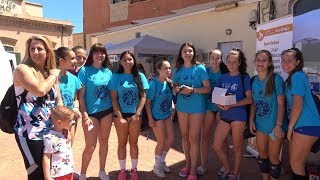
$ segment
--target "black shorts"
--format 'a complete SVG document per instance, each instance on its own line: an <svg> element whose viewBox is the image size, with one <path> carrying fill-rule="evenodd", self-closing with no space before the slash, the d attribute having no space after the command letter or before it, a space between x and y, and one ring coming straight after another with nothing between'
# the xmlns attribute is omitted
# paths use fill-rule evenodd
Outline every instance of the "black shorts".
<svg viewBox="0 0 320 180"><path fill-rule="evenodd" d="M123 120L124 119L126 119L131 117L136 113L122 113ZM117 115L114 116L117 117Z"/></svg>
<svg viewBox="0 0 320 180"><path fill-rule="evenodd" d="M232 120L224 118L220 118L221 120L229 124L230 124L235 120Z"/></svg>
<svg viewBox="0 0 320 180"><path fill-rule="evenodd" d="M88 115L95 118L99 120L100 120L104 117L108 115L113 112L113 108L111 106L109 109L99 112L98 112Z"/></svg>

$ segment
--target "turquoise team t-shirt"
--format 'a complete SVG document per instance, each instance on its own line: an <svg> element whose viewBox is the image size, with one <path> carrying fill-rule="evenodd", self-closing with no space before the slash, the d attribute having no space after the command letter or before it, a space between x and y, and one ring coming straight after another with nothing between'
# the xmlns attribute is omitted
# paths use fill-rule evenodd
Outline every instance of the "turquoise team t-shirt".
<svg viewBox="0 0 320 180"><path fill-rule="evenodd" d="M89 115L94 113L103 111L108 109L112 107L110 95L109 90L109 82L111 78L112 74L112 72L107 68L101 67L101 69L97 69L92 66L83 66L78 73L78 77L82 83L86 88L85 97L87 111Z"/></svg>
<svg viewBox="0 0 320 180"><path fill-rule="evenodd" d="M167 82L160 82L157 77L150 82L149 86L150 86L147 92L147 99L152 101L151 102L152 115L154 119L162 120L168 118L172 112L172 104L173 96L172 91L169 86Z"/></svg>
<svg viewBox="0 0 320 180"><path fill-rule="evenodd" d="M275 87L271 96L265 96L264 93L265 93L266 79L264 79L260 81L258 77L258 76L253 77L252 89L252 93L254 104L256 108L255 121L255 125L258 131L259 131L266 134L270 134L275 126L277 121L278 109L278 107L277 96L284 95L284 90L283 81L282 77L276 74L275 77ZM286 118L284 118L282 127L285 132L287 129L287 122Z"/></svg>
<svg viewBox="0 0 320 180"><path fill-rule="evenodd" d="M235 76L230 76L230 72L222 75L221 80L221 87L227 89L227 93L231 94L236 95L236 100L237 102L245 98L246 98L245 92L249 90L251 90L251 84L249 75L245 75L243 80L244 84L244 86L242 82L242 75L239 74ZM245 122L247 121L246 105L242 106L239 106L233 107L227 110L221 110L220 113L220 117L223 118L230 120L233 120Z"/></svg>
<svg viewBox="0 0 320 180"><path fill-rule="evenodd" d="M174 83L178 84L178 86L185 85L190 87L199 88L203 87L202 82L209 79L208 74L204 65L198 64L200 65L194 65L188 68L187 68L182 65L183 66L179 69L181 70L174 69L173 80ZM206 110L206 102L204 94L194 93L187 95L185 95L178 93L177 98L177 111L187 113L204 113Z"/></svg>
<svg viewBox="0 0 320 180"><path fill-rule="evenodd" d="M286 86L286 92L285 90L288 117L290 120L291 109L293 105L293 97L294 95L301 96L303 99L303 105L301 113L295 125L294 124L294 129L305 126L320 126L320 118L315 104L311 94L310 86L309 82L305 73L301 71L297 71L292 75L291 80L291 86Z"/></svg>
<svg viewBox="0 0 320 180"><path fill-rule="evenodd" d="M117 91L118 97L118 102L122 113L136 113L139 103L140 99L139 98L139 94L137 85L135 82L132 74L116 73L112 76L110 84L110 90L115 91ZM144 89L149 89L149 85L145 75L139 72L139 74L141 78L142 84Z"/></svg>
<svg viewBox="0 0 320 180"><path fill-rule="evenodd" d="M63 102L64 105L69 107L73 109L74 107L74 101L78 90L81 89L82 85L79 79L74 75L67 71L65 76L60 76L59 88L60 88L61 95Z"/></svg>
<svg viewBox="0 0 320 180"><path fill-rule="evenodd" d="M209 78L210 83L211 91L207 96L207 102L206 100L207 106L207 110L214 112L216 112L220 111L220 109L216 104L212 103L212 92L214 89L214 87L218 87L220 83L221 77L222 75L220 70L217 72L216 73L212 72L211 67L207 68L207 71Z"/></svg>

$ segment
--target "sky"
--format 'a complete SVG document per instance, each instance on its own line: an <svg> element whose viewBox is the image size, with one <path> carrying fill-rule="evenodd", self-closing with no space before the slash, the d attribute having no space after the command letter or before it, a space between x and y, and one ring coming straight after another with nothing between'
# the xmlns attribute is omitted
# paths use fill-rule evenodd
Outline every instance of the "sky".
<svg viewBox="0 0 320 180"><path fill-rule="evenodd" d="M43 7L43 17L48 18L60 20L69 20L74 27L74 29L73 33L76 33L83 32L83 1L81 0L28 0L26 1L41 4Z"/></svg>

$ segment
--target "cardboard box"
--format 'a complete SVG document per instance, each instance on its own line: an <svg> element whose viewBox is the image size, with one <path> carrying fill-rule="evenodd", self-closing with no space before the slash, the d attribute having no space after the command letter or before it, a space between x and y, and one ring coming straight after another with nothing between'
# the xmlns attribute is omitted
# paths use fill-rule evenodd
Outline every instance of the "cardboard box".
<svg viewBox="0 0 320 180"><path fill-rule="evenodd" d="M218 104L221 105L228 105L235 104L236 102L236 95L226 95L227 89L223 88L221 88L215 87L212 93L212 103Z"/></svg>

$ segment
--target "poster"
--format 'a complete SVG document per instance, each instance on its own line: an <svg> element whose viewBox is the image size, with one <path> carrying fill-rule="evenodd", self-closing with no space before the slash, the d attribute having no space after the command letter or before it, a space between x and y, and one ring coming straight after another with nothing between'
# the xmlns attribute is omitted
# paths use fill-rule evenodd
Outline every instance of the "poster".
<svg viewBox="0 0 320 180"><path fill-rule="evenodd" d="M292 16L288 16L283 18L274 20L257 26L257 32L256 37L257 39L256 50L262 50L264 49L270 51L272 55L274 67L275 67L275 72L282 76L284 80L289 76L285 73L284 73L281 67L281 53L285 50L293 47L293 42L292 44L293 36L293 18Z"/></svg>

